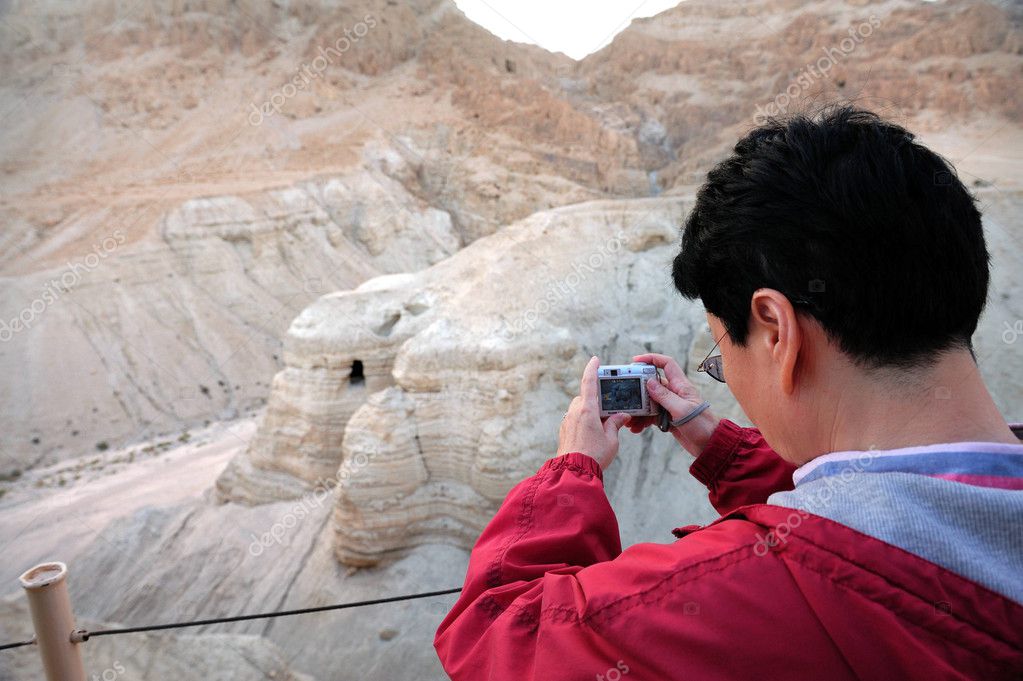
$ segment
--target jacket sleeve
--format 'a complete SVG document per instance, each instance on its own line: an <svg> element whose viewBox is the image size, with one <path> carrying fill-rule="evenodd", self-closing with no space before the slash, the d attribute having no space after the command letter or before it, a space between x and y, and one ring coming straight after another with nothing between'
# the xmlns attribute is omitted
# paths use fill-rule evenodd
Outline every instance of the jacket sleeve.
<svg viewBox="0 0 1023 681"><path fill-rule="evenodd" d="M793 489L792 474L796 467L780 458L770 447L756 428L742 428L728 419L722 418L706 446L690 467L691 474L708 488L710 502L719 513L724 515L744 505L762 503L774 492Z"/></svg>
<svg viewBox="0 0 1023 681"><path fill-rule="evenodd" d="M556 678L566 662L601 673L609 664L597 654L598 645L574 645L570 652L555 653L564 640L596 635L576 629L569 637L559 629L575 621L586 602L586 586L579 573L589 566L614 559L622 553L617 522L603 488L602 472L595 459L580 453L571 453L548 460L535 475L516 485L475 544L461 595L436 632L434 644L445 671L455 680L497 678L530 681Z"/></svg>

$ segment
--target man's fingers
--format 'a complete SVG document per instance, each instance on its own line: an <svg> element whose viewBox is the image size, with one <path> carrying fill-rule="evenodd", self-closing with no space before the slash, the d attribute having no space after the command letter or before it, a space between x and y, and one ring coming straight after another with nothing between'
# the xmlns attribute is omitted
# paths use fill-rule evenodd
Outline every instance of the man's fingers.
<svg viewBox="0 0 1023 681"><path fill-rule="evenodd" d="M599 365L599 360L596 356L592 356L586 366L582 378L580 388L580 396L587 404L595 407L599 406L598 394L599 390L597 374L597 369Z"/></svg>
<svg viewBox="0 0 1023 681"><path fill-rule="evenodd" d="M633 358L634 362L642 362L655 365L663 370L668 381L673 390L680 390L689 382L683 370L676 360L668 356L655 353L649 353L644 355L640 355Z"/></svg>
<svg viewBox="0 0 1023 681"><path fill-rule="evenodd" d="M608 417L605 421L603 425L605 432L609 435L613 435L624 425L629 421L629 415L620 413L616 413Z"/></svg>
<svg viewBox="0 0 1023 681"><path fill-rule="evenodd" d="M654 423L655 417L647 416L633 416L626 424L632 432L638 434Z"/></svg>
<svg viewBox="0 0 1023 681"><path fill-rule="evenodd" d="M678 362L673 358L666 355L655 353L648 353L641 355L635 356L632 361L652 364L664 370L666 378L670 381L686 378L685 374Z"/></svg>
<svg viewBox="0 0 1023 681"><path fill-rule="evenodd" d="M680 397L658 381L650 378L647 382L647 387L648 393L652 399L668 411L673 420L679 418L689 411L688 403Z"/></svg>
<svg viewBox="0 0 1023 681"><path fill-rule="evenodd" d="M653 364L663 369L667 363L676 361L669 356L657 353L646 353L632 357L633 361Z"/></svg>

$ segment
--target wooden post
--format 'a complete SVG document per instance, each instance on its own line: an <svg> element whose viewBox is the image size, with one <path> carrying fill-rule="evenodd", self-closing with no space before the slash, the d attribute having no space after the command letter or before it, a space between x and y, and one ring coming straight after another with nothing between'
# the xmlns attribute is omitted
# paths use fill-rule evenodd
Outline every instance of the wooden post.
<svg viewBox="0 0 1023 681"><path fill-rule="evenodd" d="M67 566L59 561L37 565L21 575L20 581L27 594L33 623L47 681L87 681L78 645L71 640L75 625L66 583Z"/></svg>

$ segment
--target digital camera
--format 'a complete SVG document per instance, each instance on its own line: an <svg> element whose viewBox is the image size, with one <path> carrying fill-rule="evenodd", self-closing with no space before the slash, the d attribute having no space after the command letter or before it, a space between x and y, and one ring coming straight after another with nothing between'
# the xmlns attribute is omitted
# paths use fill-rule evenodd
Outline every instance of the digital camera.
<svg viewBox="0 0 1023 681"><path fill-rule="evenodd" d="M600 417L603 418L616 413L622 413L637 416L657 416L660 412L658 404L649 398L646 386L646 380L659 377L655 365L640 363L634 363L625 365L610 365L598 367L597 372L599 385Z"/></svg>

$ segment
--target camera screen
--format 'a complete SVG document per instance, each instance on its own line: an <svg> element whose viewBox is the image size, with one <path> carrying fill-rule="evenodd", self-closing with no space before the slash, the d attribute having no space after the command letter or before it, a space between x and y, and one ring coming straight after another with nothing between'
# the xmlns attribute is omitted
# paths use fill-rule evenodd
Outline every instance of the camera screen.
<svg viewBox="0 0 1023 681"><path fill-rule="evenodd" d="M641 378L617 378L615 379L604 379L600 380L601 392L601 409L608 412L642 409Z"/></svg>

